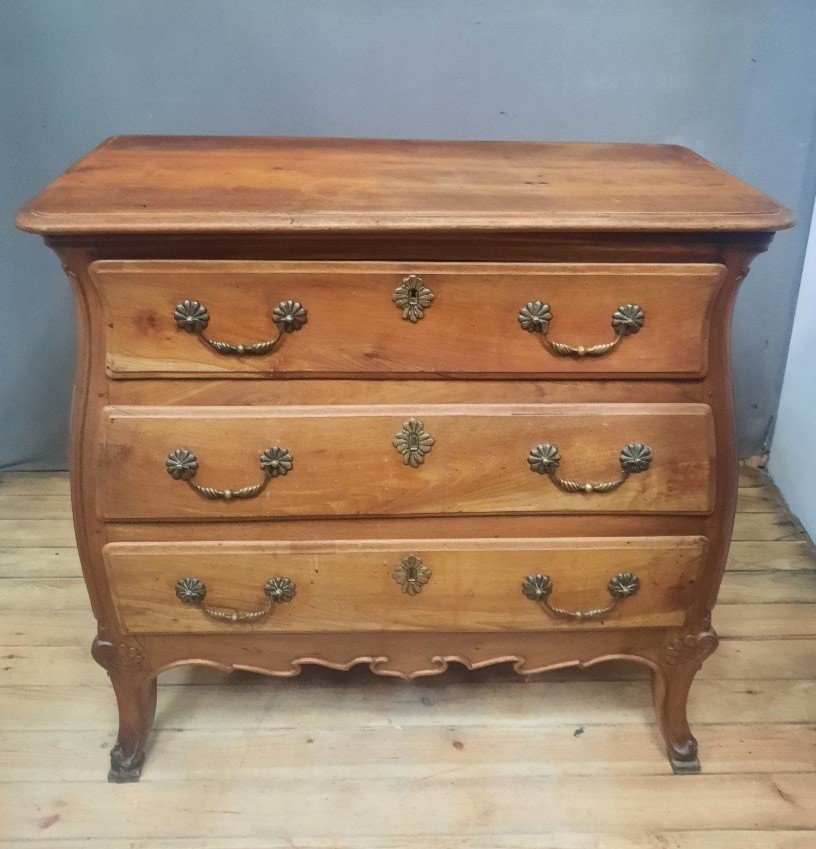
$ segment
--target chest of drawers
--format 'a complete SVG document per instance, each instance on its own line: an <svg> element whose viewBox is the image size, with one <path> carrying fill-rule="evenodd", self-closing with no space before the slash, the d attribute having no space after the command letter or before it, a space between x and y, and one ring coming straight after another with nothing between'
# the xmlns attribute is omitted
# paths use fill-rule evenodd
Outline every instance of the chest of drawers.
<svg viewBox="0 0 816 849"><path fill-rule="evenodd" d="M157 674L189 662L289 677L309 663L344 669L365 662L375 673L409 678L440 673L453 661L472 668L508 661L523 674L614 659L638 660L652 670L657 717L675 772L698 771L697 747L686 720L686 699L694 674L718 642L710 620L726 558L737 492L727 332L734 296L751 260L790 219L785 209L684 149L666 146L127 137L109 140L75 165L18 214L19 227L45 235L74 287L80 328L70 467L77 542L98 630L92 653L110 674L121 718L109 779L138 779L155 707Z"/></svg>

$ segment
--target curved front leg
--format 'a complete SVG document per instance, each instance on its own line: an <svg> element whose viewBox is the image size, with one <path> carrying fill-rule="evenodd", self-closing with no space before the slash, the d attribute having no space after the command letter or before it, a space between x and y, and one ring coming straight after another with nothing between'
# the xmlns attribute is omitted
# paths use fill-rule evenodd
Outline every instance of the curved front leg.
<svg viewBox="0 0 816 849"><path fill-rule="evenodd" d="M144 761L147 742L155 715L157 691L156 677L145 670L143 657L137 643L131 639L100 634L93 643L92 653L97 662L105 668L111 680L117 701L119 717L119 728L116 743L109 754L111 764L107 780L112 783L131 783L139 780Z"/></svg>
<svg viewBox="0 0 816 849"><path fill-rule="evenodd" d="M657 719L666 744L668 758L675 774L694 774L700 772L697 742L690 729L687 716L687 701L691 685L704 660L716 649L718 642L717 633L711 628L710 619L706 619L699 629L676 637L668 644L658 667L653 670L653 690Z"/></svg>

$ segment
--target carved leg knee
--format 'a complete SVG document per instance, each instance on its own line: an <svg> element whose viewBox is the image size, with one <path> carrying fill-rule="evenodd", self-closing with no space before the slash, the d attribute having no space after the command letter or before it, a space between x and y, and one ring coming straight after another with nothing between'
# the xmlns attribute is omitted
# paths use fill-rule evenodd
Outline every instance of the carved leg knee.
<svg viewBox="0 0 816 849"><path fill-rule="evenodd" d="M716 633L711 629L710 622L707 618L699 629L676 638L669 643L660 666L653 673L653 686L657 718L666 744L668 758L674 774L694 774L700 771L697 742L690 729L687 717L687 699L692 682L704 659L715 650L718 640Z"/></svg>
<svg viewBox="0 0 816 849"><path fill-rule="evenodd" d="M107 780L113 783L126 783L138 781L144 761L147 741L155 715L157 688L155 678L149 675L143 667L143 658L136 647L98 637L93 646L93 656L108 672L116 696L119 716L119 730L116 744L110 752L111 765Z"/></svg>

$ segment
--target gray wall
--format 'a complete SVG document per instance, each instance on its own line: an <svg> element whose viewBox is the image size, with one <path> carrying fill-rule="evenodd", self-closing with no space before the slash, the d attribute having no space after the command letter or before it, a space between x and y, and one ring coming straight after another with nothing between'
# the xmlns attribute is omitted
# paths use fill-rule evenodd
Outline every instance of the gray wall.
<svg viewBox="0 0 816 849"><path fill-rule="evenodd" d="M35 238L12 230L13 211L81 154L109 135L131 133L285 134L390 137L670 142L687 145L791 207L801 221L799 228L780 235L744 284L735 315L734 354L741 452L760 450L777 404L816 179L813 138L816 115L816 3L809 0L489 0L480 3L461 0L324 0L0 0L0 346L0 467L64 468L75 339L69 289L55 258Z"/></svg>

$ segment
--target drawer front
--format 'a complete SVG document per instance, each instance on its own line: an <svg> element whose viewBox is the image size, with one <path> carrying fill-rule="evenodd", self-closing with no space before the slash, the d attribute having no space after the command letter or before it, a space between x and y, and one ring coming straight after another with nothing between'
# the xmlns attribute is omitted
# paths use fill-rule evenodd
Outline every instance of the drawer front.
<svg viewBox="0 0 816 849"><path fill-rule="evenodd" d="M581 404L573 405L445 405L421 407L160 408L106 407L100 463L99 514L108 520L211 520L234 518L272 518L544 513L708 513L712 509L715 483L713 426L710 408L699 404Z"/></svg>
<svg viewBox="0 0 816 849"><path fill-rule="evenodd" d="M140 633L257 631L303 632L444 630L457 631L530 630L541 631L575 628L676 626L682 624L706 543L701 537L647 537L622 539L397 540L299 543L115 543L105 546L104 557L115 604L123 629Z"/></svg>
<svg viewBox="0 0 816 849"><path fill-rule="evenodd" d="M108 371L112 377L169 376L251 376L538 377L570 375L702 375L706 370L710 305L725 271L720 264L432 264L169 261L99 261L90 267L106 310Z"/></svg>

